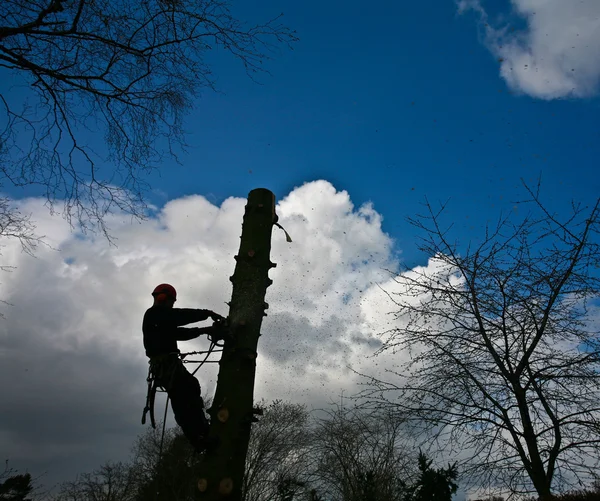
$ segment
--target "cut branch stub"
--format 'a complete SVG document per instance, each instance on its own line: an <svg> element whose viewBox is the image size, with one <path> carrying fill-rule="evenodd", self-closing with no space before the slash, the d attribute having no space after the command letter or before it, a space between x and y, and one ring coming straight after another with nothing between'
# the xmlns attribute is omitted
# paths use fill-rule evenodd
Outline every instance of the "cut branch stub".
<svg viewBox="0 0 600 501"><path fill-rule="evenodd" d="M223 423L227 421L229 417L229 412L227 408L221 408L217 413L217 418Z"/></svg>
<svg viewBox="0 0 600 501"><path fill-rule="evenodd" d="M228 495L232 492L233 488L233 481L231 478L227 477L227 478L222 479L220 483L219 484L219 493L222 495Z"/></svg>

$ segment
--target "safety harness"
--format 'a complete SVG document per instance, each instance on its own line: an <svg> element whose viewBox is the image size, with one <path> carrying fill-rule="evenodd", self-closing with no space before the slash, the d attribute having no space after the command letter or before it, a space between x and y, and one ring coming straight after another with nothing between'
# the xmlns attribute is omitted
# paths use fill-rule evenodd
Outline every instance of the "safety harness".
<svg viewBox="0 0 600 501"><path fill-rule="evenodd" d="M168 392L171 390L173 382L177 374L183 367L183 362L179 351L154 357L150 357L148 374L147 378L148 390L146 400L146 405L143 411L142 422L145 426L147 413L149 412L152 428L156 428L156 423L154 413L154 405L157 389L160 387L163 391Z"/></svg>

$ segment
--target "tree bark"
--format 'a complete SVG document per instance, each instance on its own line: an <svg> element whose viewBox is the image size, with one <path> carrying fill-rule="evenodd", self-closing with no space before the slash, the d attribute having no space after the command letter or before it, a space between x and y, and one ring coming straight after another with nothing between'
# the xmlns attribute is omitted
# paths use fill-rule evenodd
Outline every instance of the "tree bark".
<svg viewBox="0 0 600 501"><path fill-rule="evenodd" d="M234 274L230 279L233 286L228 323L232 339L225 342L219 369L216 391L212 406L208 411L211 416L210 436L219 438L219 443L215 449L207 452L199 469L198 492L197 499L204 501L220 500L241 501L243 477L252 421L254 417L253 396L258 341L263 317L268 306L264 301L267 287L272 283L268 276L268 270L276 265L270 262L271 237L273 225L277 220L275 213L275 195L267 189L258 188L249 193L243 221L240 248Z"/></svg>
<svg viewBox="0 0 600 501"><path fill-rule="evenodd" d="M519 386L515 384L513 387L519 410L520 417L523 428L523 438L525 441L529 455L530 470L528 473L536 490L540 500L544 501L552 499L551 486L547 476L533 424L529 407L527 403L527 396L524 390ZM524 464L526 463L527 457L522 458Z"/></svg>

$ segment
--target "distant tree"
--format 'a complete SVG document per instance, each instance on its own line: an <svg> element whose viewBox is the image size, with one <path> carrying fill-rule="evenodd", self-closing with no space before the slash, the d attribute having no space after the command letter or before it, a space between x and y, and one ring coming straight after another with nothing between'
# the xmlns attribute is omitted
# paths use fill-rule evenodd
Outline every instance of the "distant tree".
<svg viewBox="0 0 600 501"><path fill-rule="evenodd" d="M537 492L541 499L549 499L556 486L575 486L598 471L600 454L600 343L598 313L600 294L600 198L587 208L574 204L572 212L563 218L551 213L540 201L539 192L525 186L530 198L517 206L521 210L531 207L531 212L515 223L514 215L500 219L497 225L486 229L480 241L460 250L442 221L444 206L437 210L427 203L427 214L411 221L426 234L420 249L431 257L430 266L407 270L395 278L400 291L388 294L398 307L396 328L385 334L381 352L400 352L410 357L394 370L397 380L370 377L370 389L362 394L378 410L394 409L404 415L414 435L424 442L436 442L452 451L462 451L461 478L480 486L499 486L515 493Z"/></svg>
<svg viewBox="0 0 600 501"><path fill-rule="evenodd" d="M84 473L78 476L75 480L62 483L54 500L57 501L135 501L137 488L137 480L129 464L120 462L115 463L111 462L107 462L91 473Z"/></svg>
<svg viewBox="0 0 600 501"><path fill-rule="evenodd" d="M381 490L377 483L378 481L376 473L372 470L367 471L358 473L358 481L359 491L358 498L364 501L377 501L380 499L379 492Z"/></svg>
<svg viewBox="0 0 600 501"><path fill-rule="evenodd" d="M452 497L456 492L458 488L456 481L458 473L456 464L450 465L446 468L435 469L431 467L433 460L427 458L425 454L421 452L418 457L418 479L411 485L402 481L403 501L451 501Z"/></svg>
<svg viewBox="0 0 600 501"><path fill-rule="evenodd" d="M8 467L8 461L6 461L4 471L0 475L0 501L31 501L30 495L34 489L31 474L16 474L12 469Z"/></svg>
<svg viewBox="0 0 600 501"><path fill-rule="evenodd" d="M32 477L31 473L20 474L14 469L9 466L9 460L6 460L4 470L0 472L0 501L42 501L49 498L49 491L39 482L43 475Z"/></svg>
<svg viewBox="0 0 600 501"><path fill-rule="evenodd" d="M292 501L297 498L298 493L302 491L307 484L292 477L287 478L282 478L278 483L276 488L277 496L276 498L272 498L273 500L282 501Z"/></svg>
<svg viewBox="0 0 600 501"><path fill-rule="evenodd" d="M263 416L252 426L246 462L246 468L243 482L242 501L267 501L291 499L305 487L308 456L308 445L310 440L309 421L309 414L305 406L280 400L276 400L268 405L263 401L257 405L263 408Z"/></svg>
<svg viewBox="0 0 600 501"><path fill-rule="evenodd" d="M326 411L323 417L316 419L311 440L312 459L311 482L330 501L401 501L401 481L410 471L410 458L404 451L404 438L400 432L402 422L392 413L369 412L361 409L338 406L333 410Z"/></svg>
<svg viewBox="0 0 600 501"><path fill-rule="evenodd" d="M163 451L170 450L170 445L174 440L176 436L182 433L178 427L170 428L166 428L164 437L162 437L162 422L158 422L156 428L149 427L139 434L132 446L131 450L132 456L131 463L131 467L137 480L137 492L136 497L140 499L140 492L151 490L157 491L160 490L155 478L160 474L157 470L161 453L161 441Z"/></svg>
<svg viewBox="0 0 600 501"><path fill-rule="evenodd" d="M132 465L132 470L138 472L136 476L138 483L134 501L144 501L148 500L159 501L167 501L192 499L197 490L197 469L201 459L192 449L188 441L178 427L170 432L163 445L163 452L159 457L157 453L153 458L152 469L144 474L139 465L145 464L148 458L138 458ZM145 437L150 439L152 434Z"/></svg>
<svg viewBox="0 0 600 501"><path fill-rule="evenodd" d="M40 190L51 206L59 199L64 200L63 216L85 228L99 226L106 233L106 215L115 208L141 219L145 214L146 174L163 164L166 157L177 158L177 148L185 146L183 119L185 114L194 109L194 100L203 89L216 89L215 79L206 55L217 47L237 59L251 78L264 69L263 63L278 45L290 45L297 40L293 31L280 24L280 17L249 27L229 13L229 0L5 0L0 3L0 69L3 81L26 84L31 100L22 101L22 95L5 86L0 92L0 185L31 186Z"/></svg>

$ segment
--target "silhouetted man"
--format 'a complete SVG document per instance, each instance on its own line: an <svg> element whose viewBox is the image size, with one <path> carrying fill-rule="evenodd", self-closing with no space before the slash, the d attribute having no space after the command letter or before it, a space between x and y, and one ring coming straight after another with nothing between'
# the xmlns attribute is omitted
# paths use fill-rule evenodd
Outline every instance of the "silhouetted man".
<svg viewBox="0 0 600 501"><path fill-rule="evenodd" d="M151 365L151 371L156 379L158 386L162 386L168 393L175 419L194 448L199 452L205 450L208 444L207 440L209 428L209 423L204 412L204 402L201 396L201 389L198 380L188 372L179 356L177 341L184 341L194 339L203 334L216 333L214 326L200 328L196 327L186 328L181 326L211 318L214 321L223 320L222 316L212 311L204 309L173 308L176 298L176 289L168 284L161 284L153 290L154 304L145 313L142 326L144 346Z"/></svg>

